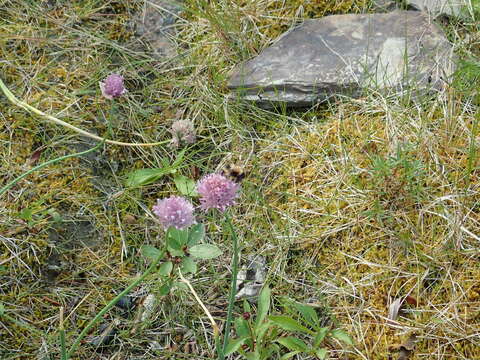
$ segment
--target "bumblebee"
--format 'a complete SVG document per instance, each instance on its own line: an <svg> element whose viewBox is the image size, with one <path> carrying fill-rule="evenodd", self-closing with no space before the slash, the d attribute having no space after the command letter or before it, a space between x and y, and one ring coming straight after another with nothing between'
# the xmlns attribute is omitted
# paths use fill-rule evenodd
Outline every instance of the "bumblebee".
<svg viewBox="0 0 480 360"><path fill-rule="evenodd" d="M223 175L228 178L237 183L239 183L244 179L246 174L245 173L242 167L234 164L230 164L226 166L222 172Z"/></svg>

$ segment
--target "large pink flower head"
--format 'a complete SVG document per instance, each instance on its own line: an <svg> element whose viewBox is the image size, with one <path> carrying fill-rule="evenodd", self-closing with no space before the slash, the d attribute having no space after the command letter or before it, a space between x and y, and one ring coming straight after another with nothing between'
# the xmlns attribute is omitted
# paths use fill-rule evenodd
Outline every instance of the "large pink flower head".
<svg viewBox="0 0 480 360"><path fill-rule="evenodd" d="M108 76L104 81L99 83L100 88L103 96L108 99L112 99L120 96L126 93L127 91L124 86L123 82L124 80L122 76L118 74L113 73Z"/></svg>
<svg viewBox="0 0 480 360"><path fill-rule="evenodd" d="M197 185L197 191L200 195L201 208L206 211L212 208L215 208L224 213L227 207L235 204L235 198L237 198L240 185L230 180L224 176L219 174L210 174L200 180Z"/></svg>
<svg viewBox="0 0 480 360"><path fill-rule="evenodd" d="M164 228L167 229L172 226L178 229L183 229L190 226L196 222L193 214L194 208L192 204L183 197L175 196L170 197L162 200L158 200L156 205L153 206L152 211L158 216L159 220Z"/></svg>

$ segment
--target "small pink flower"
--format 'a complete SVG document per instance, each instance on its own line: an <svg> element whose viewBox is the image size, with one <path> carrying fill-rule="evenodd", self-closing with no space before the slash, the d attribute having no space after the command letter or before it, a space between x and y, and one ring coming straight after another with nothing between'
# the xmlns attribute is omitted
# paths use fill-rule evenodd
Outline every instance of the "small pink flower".
<svg viewBox="0 0 480 360"><path fill-rule="evenodd" d="M127 91L124 86L123 82L124 80L122 76L118 74L113 73L108 76L103 82L98 82L103 96L108 99L112 99L120 96L126 93Z"/></svg>
<svg viewBox="0 0 480 360"><path fill-rule="evenodd" d="M182 142L188 144L194 143L196 139L196 135L194 125L192 121L188 120L178 120L173 123L171 128L172 138L172 143L174 147L178 147Z"/></svg>
<svg viewBox="0 0 480 360"><path fill-rule="evenodd" d="M224 213L227 207L235 204L235 199L238 195L238 192L240 188L239 184L235 183L224 176L219 174L211 174L206 176L197 183L197 191L200 195L201 208L206 211L212 208L215 208Z"/></svg>
<svg viewBox="0 0 480 360"><path fill-rule="evenodd" d="M182 229L190 226L196 222L193 214L194 208L192 204L183 197L175 196L170 197L162 200L158 200L156 205L153 206L152 211L158 216L159 220L164 228L167 229L172 226L178 229Z"/></svg>

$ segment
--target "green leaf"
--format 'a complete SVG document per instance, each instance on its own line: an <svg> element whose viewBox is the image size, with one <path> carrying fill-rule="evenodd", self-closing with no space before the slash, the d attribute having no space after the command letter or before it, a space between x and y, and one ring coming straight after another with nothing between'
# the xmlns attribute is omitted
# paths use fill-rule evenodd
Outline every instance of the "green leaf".
<svg viewBox="0 0 480 360"><path fill-rule="evenodd" d="M241 317L237 317L234 322L234 326L236 331L236 333L239 337L243 337L250 336L250 329L246 320Z"/></svg>
<svg viewBox="0 0 480 360"><path fill-rule="evenodd" d="M315 335L313 345L314 347L318 347L324 339L328 332L329 332L329 328L327 327L322 327L324 328L320 328L317 334Z"/></svg>
<svg viewBox="0 0 480 360"><path fill-rule="evenodd" d="M277 344L273 343L271 343L271 344L262 350L260 351L261 359L263 359L268 360L273 358L272 354L277 353L279 356L280 349L280 348ZM278 358L279 357L277 356L276 358Z"/></svg>
<svg viewBox="0 0 480 360"><path fill-rule="evenodd" d="M167 248L167 249L170 255L174 257L184 257L185 255L184 251L182 250L178 250L168 247Z"/></svg>
<svg viewBox="0 0 480 360"><path fill-rule="evenodd" d="M302 332L304 333L313 335L314 332L300 324L300 323L290 317L286 316L269 316L270 321L271 321L276 325L285 330L290 331L295 331Z"/></svg>
<svg viewBox="0 0 480 360"><path fill-rule="evenodd" d="M169 167L170 167L170 163L168 158L164 157L163 157L161 158L160 159L161 164L164 168Z"/></svg>
<svg viewBox="0 0 480 360"><path fill-rule="evenodd" d="M188 235L188 239L187 243L188 247L190 247L196 245L202 241L204 239L205 235L205 226L201 223L192 226L189 230Z"/></svg>
<svg viewBox="0 0 480 360"><path fill-rule="evenodd" d="M177 237L178 233L175 231L176 229L172 227L168 229L167 236L167 249L172 256L184 256L183 246L182 245L180 241L182 240Z"/></svg>
<svg viewBox="0 0 480 360"><path fill-rule="evenodd" d="M24 220L27 221L32 221L33 219L33 213L32 209L28 208L24 208L19 214L19 217Z"/></svg>
<svg viewBox="0 0 480 360"><path fill-rule="evenodd" d="M185 254L183 250L182 239L183 233L184 232L172 226L168 228L167 233L167 249L171 256L184 256Z"/></svg>
<svg viewBox="0 0 480 360"><path fill-rule="evenodd" d="M272 323L269 321L261 323L257 326L256 326L255 330L256 338L257 342L263 341L262 340L268 330L272 327Z"/></svg>
<svg viewBox="0 0 480 360"><path fill-rule="evenodd" d="M271 291L267 284L265 285L262 290L259 296L258 301L257 317L256 319L255 328L259 328L258 327L264 320L268 313L270 307L270 303Z"/></svg>
<svg viewBox="0 0 480 360"><path fill-rule="evenodd" d="M244 344L247 339L247 337L241 337L237 339L229 339L227 346L226 346L224 355L226 356L231 354L235 352Z"/></svg>
<svg viewBox="0 0 480 360"><path fill-rule="evenodd" d="M182 175L178 175L174 177L174 181L175 185L180 193L185 196L195 197L199 196L196 190L196 185L195 181Z"/></svg>
<svg viewBox="0 0 480 360"><path fill-rule="evenodd" d="M306 323L315 328L317 328L319 323L319 319L317 314L314 308L310 306L294 302L293 305L298 312L299 312Z"/></svg>
<svg viewBox="0 0 480 360"><path fill-rule="evenodd" d="M195 274L197 271L197 266L195 261L190 257L184 257L182 260L181 265L181 269L182 273L186 274L189 273Z"/></svg>
<svg viewBox="0 0 480 360"><path fill-rule="evenodd" d="M285 360L289 359L298 354L302 352L300 351L292 351L294 352L290 352L284 355L279 359L281 360Z"/></svg>
<svg viewBox="0 0 480 360"><path fill-rule="evenodd" d="M286 347L290 350L293 351L299 351L304 352L308 350L308 348L307 344L303 341L297 338L290 336L286 337L284 337L276 340L277 342Z"/></svg>
<svg viewBox="0 0 480 360"><path fill-rule="evenodd" d="M243 308L244 312L248 312L250 313L252 312L250 303L245 299L244 298L243 304Z"/></svg>
<svg viewBox="0 0 480 360"><path fill-rule="evenodd" d="M169 294L172 287L172 281L168 281L160 287L159 291L159 295L161 296L165 296Z"/></svg>
<svg viewBox="0 0 480 360"><path fill-rule="evenodd" d="M5 312L5 308L3 304L3 303L0 302L0 316L2 316Z"/></svg>
<svg viewBox="0 0 480 360"><path fill-rule="evenodd" d="M322 349L316 349L315 352L316 356L321 360L325 359L327 355L327 350L324 348L320 348Z"/></svg>
<svg viewBox="0 0 480 360"><path fill-rule="evenodd" d="M175 168L179 167L183 161L185 153L187 149L185 148L178 153L177 157L173 163L172 166Z"/></svg>
<svg viewBox="0 0 480 360"><path fill-rule="evenodd" d="M340 341L350 345L354 345L354 343L351 337L344 331L340 329L336 329L332 331L331 332L331 336L339 340Z"/></svg>
<svg viewBox="0 0 480 360"><path fill-rule="evenodd" d="M271 339L275 339L280 336L280 332L283 331L276 327L271 327L271 331L269 335ZM269 323L270 325L272 324L270 323Z"/></svg>
<svg viewBox="0 0 480 360"><path fill-rule="evenodd" d="M163 263L160 267L158 273L162 276L169 276L173 268L173 263L170 261Z"/></svg>
<svg viewBox="0 0 480 360"><path fill-rule="evenodd" d="M162 177L170 173L172 168L166 167L164 168L160 168L140 169L129 173L125 182L126 187L136 187L145 185L150 184L156 181Z"/></svg>
<svg viewBox="0 0 480 360"><path fill-rule="evenodd" d="M217 257L221 255L222 251L215 245L209 244L201 244L193 246L189 249L189 253L193 256L197 258L204 259L212 259Z"/></svg>
<svg viewBox="0 0 480 360"><path fill-rule="evenodd" d="M245 356L247 360L260 360L260 356L258 352L248 352L250 353L246 353Z"/></svg>
<svg viewBox="0 0 480 360"><path fill-rule="evenodd" d="M170 254L171 255L175 257L184 257L185 255L186 254L182 251L184 250L176 250L169 247L167 247L167 249Z"/></svg>
<svg viewBox="0 0 480 360"><path fill-rule="evenodd" d="M152 246L148 245L142 245L140 251L141 249L141 254L150 260L153 261L157 260L158 257L161 256L163 257L163 253L158 249Z"/></svg>
<svg viewBox="0 0 480 360"><path fill-rule="evenodd" d="M176 249L180 249L185 245L187 244L188 240L189 233L188 229L178 229L172 226L171 228L170 226L167 232L167 242L169 240L168 239L172 239L178 244Z"/></svg>

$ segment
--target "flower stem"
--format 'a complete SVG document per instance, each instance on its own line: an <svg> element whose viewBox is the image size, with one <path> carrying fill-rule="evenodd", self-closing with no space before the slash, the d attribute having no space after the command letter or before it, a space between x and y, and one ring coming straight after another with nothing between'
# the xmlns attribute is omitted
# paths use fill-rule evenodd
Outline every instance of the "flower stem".
<svg viewBox="0 0 480 360"><path fill-rule="evenodd" d="M235 300L237 279L238 267L238 239L235 231L232 224L230 216L227 214L225 218L225 222L228 227L232 237L233 247L232 274L231 286L229 299L227 311L227 317L225 325L223 346L221 352L218 356L219 360L224 360L225 356L224 355L228 342L230 331L233 313L233 308Z"/></svg>
<svg viewBox="0 0 480 360"><path fill-rule="evenodd" d="M9 90L2 80L0 78L0 88L9 101L18 106L30 112L32 112L45 118L52 122L70 129L80 134L98 141L104 141L109 144L113 144L123 146L143 147L156 146L166 144L170 142L170 140L152 143L129 143L121 142L113 140L105 139L105 140L99 136L86 131L74 126L69 123L63 121L51 115L47 114L36 108L16 98L13 93Z"/></svg>
<svg viewBox="0 0 480 360"><path fill-rule="evenodd" d="M83 338L84 338L90 329L102 318L104 314L112 308L122 297L126 295L135 287L147 277L156 267L158 263L164 256L164 250L161 253L142 275L134 281L106 305L87 325L79 335L74 343L70 348L66 356L66 360L68 360L73 354Z"/></svg>

